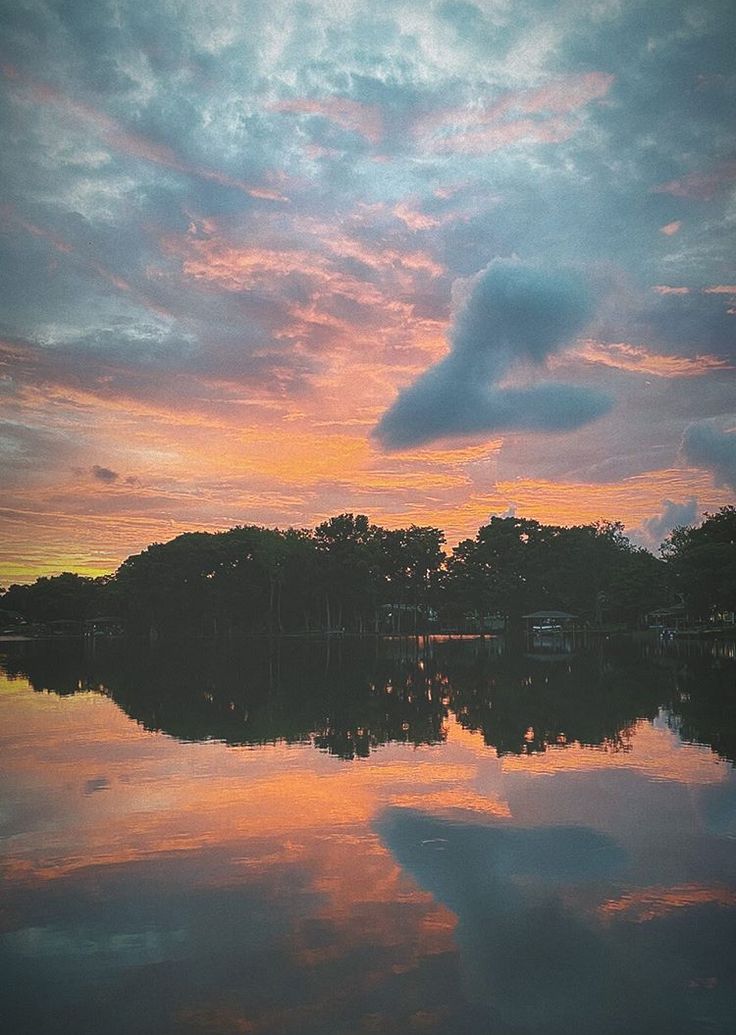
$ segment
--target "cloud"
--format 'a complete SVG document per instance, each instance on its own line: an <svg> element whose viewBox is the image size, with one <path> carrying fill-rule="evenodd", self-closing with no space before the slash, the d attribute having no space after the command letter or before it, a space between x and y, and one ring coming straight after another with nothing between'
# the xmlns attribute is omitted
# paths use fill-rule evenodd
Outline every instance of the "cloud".
<svg viewBox="0 0 736 1035"><path fill-rule="evenodd" d="M565 359L580 359L591 364L597 364L621 370L664 378L674 378L704 376L715 371L732 369L732 365L725 360L712 355L680 356L657 353L649 350L644 346L625 342L613 343L605 343L590 339L585 341L571 354L566 355Z"/></svg>
<svg viewBox="0 0 736 1035"><path fill-rule="evenodd" d="M18 419L0 420L0 466L2 487L6 491L11 487L32 485L42 479L48 471L62 470L74 456L73 443L65 432L54 427L44 428L28 426ZM12 411L12 395L8 394L3 400L6 410ZM2 367L2 356L0 352L0 367Z"/></svg>
<svg viewBox="0 0 736 1035"><path fill-rule="evenodd" d="M352 132L358 133L373 144L378 144L383 132L382 119L380 109L375 105L367 105L350 99L339 97L333 97L325 100L306 98L297 98L275 102L271 106L273 110L298 115L321 116Z"/></svg>
<svg viewBox="0 0 736 1035"><path fill-rule="evenodd" d="M109 468L98 465L92 465L91 472L93 478L106 484L111 484L117 481L119 477L119 473Z"/></svg>
<svg viewBox="0 0 736 1035"><path fill-rule="evenodd" d="M669 194L674 197L698 199L704 201L711 201L719 192L724 191L736 177L736 161L724 161L709 169L697 171L660 185L654 188L655 192Z"/></svg>
<svg viewBox="0 0 736 1035"><path fill-rule="evenodd" d="M696 497L692 498L680 503L667 499L662 500L661 511L642 521L641 525L632 531L632 537L643 545L650 549L657 549L674 527L694 525L700 515Z"/></svg>
<svg viewBox="0 0 736 1035"><path fill-rule="evenodd" d="M648 351L677 356L713 356L732 364L736 358L734 346L734 317L727 311L730 307L729 296L719 292L704 293L699 287L675 286L659 283L649 291L641 291L636 298L619 297L617 306L609 310L601 324L595 328L597 341L611 341L646 342Z"/></svg>
<svg viewBox="0 0 736 1035"><path fill-rule="evenodd" d="M713 474L717 484L730 486L736 490L736 422L731 421L731 426L725 429L712 421L706 420L690 424L683 433L682 448L685 459L694 466L709 469Z"/></svg>
<svg viewBox="0 0 736 1035"><path fill-rule="evenodd" d="M439 109L419 120L414 131L425 146L443 153L486 153L518 143L539 143L564 141L573 136L580 122L565 117L592 101L600 99L608 93L615 77L608 74L593 72L549 81L543 87L532 90L511 91L490 103L479 105L475 102L463 108Z"/></svg>
<svg viewBox="0 0 736 1035"><path fill-rule="evenodd" d="M82 3L37 0L0 9L0 60L6 67L0 125L9 146L0 155L5 204L0 214L0 335L14 347L0 352L4 414L2 478L18 486L18 510L66 513L83 504L102 513L139 494L146 535L160 536L146 515L159 471L175 467L187 489L167 512L182 521L312 522L348 506L433 523L445 506L461 536L516 494L515 489L478 501L481 484L530 479L521 511L554 521L609 511L636 524L659 509L659 500L697 496L705 510L726 500L706 469L676 464L683 427L706 416L733 411L734 301L728 261L733 249L733 4L715 0L694 10L680 2L576 4L393 0L370 11L358 0L332 4L266 3L262 0ZM540 267L577 268L605 275L610 294L575 344L552 361L499 354L477 373L476 352L445 341L451 283L513 253ZM212 440L257 426L263 441L283 431L283 451L302 455L304 438L333 465L298 514L232 483L205 509L197 494L210 475ZM412 383L418 418L394 420L401 435L449 435L447 450L421 448L421 474L405 450L389 462L363 440L397 389ZM513 434L486 467L462 457L488 440L488 427L548 429L563 416L582 425L557 449L540 450L538 436ZM575 384L617 393L616 411L592 425L569 411L591 397ZM251 436L216 457L236 469L254 462ZM277 476L279 499L302 493L303 463ZM457 486L440 505L431 462L450 470ZM90 467L101 458L121 472L115 484L93 481ZM330 440L347 427L360 445L336 454ZM637 476L643 480L604 497L590 488ZM127 492L129 471L140 473L146 493ZM79 477L100 488L79 497ZM107 540L122 542L112 524Z"/></svg>
<svg viewBox="0 0 736 1035"><path fill-rule="evenodd" d="M550 382L513 386L501 382L522 367L538 367L586 324L592 310L587 289L579 278L568 272L551 271L512 260L496 260L464 285L450 333L452 351L401 393L374 430L374 436L386 450L402 449L446 438L488 435L500 431L523 430L559 432L577 428L599 417L609 409L610 399L598 391L569 384Z"/></svg>

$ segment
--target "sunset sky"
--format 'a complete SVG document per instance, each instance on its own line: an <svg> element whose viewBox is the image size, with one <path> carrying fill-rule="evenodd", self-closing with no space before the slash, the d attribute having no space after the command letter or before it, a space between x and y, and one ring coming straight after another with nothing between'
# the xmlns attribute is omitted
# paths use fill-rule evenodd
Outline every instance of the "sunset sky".
<svg viewBox="0 0 736 1035"><path fill-rule="evenodd" d="M0 585L66 570L95 574L112 571L127 555L191 529L216 530L239 524L311 526L342 511L362 512L386 526L438 524L452 545L498 513L568 524L605 518L622 520L636 541L655 549L669 529L735 500L736 456L735 96L736 10L730 0L560 0L424 0L301 2L294 0L14 0L0 14L2 173L0 313L1 418Z"/></svg>

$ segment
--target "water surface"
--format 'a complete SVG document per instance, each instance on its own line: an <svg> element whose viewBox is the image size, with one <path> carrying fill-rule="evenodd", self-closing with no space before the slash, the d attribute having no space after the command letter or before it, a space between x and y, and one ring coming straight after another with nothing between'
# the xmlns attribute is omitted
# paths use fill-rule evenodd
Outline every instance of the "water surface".
<svg viewBox="0 0 736 1035"><path fill-rule="evenodd" d="M525 652L507 652L500 641L432 643L424 650L400 641L195 645L151 651L132 645L5 644L0 699L3 891L0 924L3 1012L10 1032L138 1035L400 1033L560 1033L564 1032L729 1033L736 1015L736 779L736 665L732 645L658 648L606 643L579 649L545 643Z"/></svg>

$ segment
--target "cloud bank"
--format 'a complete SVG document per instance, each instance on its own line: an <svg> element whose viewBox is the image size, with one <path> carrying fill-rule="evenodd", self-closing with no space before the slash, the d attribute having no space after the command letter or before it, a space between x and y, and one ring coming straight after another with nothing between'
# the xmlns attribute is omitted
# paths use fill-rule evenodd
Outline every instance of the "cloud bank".
<svg viewBox="0 0 736 1035"><path fill-rule="evenodd" d="M487 435L502 431L562 432L578 428L604 414L611 406L609 397L600 391L574 385L547 381L531 385L507 386L502 381L523 366L541 367L547 358L565 344L585 325L591 314L590 296L581 279L566 271L553 271L511 260L497 260L476 275L466 286L450 331L452 351L403 391L378 424L373 434L385 450L398 450L442 439Z"/></svg>

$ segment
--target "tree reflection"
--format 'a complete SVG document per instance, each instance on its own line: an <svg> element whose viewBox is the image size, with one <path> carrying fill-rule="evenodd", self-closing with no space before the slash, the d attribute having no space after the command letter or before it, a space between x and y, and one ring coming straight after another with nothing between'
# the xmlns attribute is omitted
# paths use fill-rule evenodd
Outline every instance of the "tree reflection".
<svg viewBox="0 0 736 1035"><path fill-rule="evenodd" d="M682 739L708 745L721 757L736 763L736 705L733 700L736 661L732 657L637 648L635 644L600 643L594 648L567 655L533 655L500 649L503 641L430 641L384 640L270 641L254 639L227 647L197 644L195 649L157 647L132 653L108 643L85 651L77 644L18 644L2 663L9 675L24 675L35 689L62 695L86 691L106 694L143 727L189 741L218 740L233 745L307 743L346 760L367 756L388 743L435 744L444 741L450 714L467 730L476 731L497 754L529 755L574 744L614 751L627 751L632 730L640 719L654 719L662 708Z"/></svg>
<svg viewBox="0 0 736 1035"><path fill-rule="evenodd" d="M275 651L272 644L256 640L224 652L220 649L176 650L157 648L130 655L109 646L84 655L72 647L42 650L30 643L5 662L9 675L24 675L35 689L64 695L81 691L103 692L146 729L163 732L186 741L219 740L232 745L259 745L276 742L307 743L345 759L366 756L378 746L394 741L416 745L438 743L444 739L447 710L430 674L415 659L382 657L376 653L376 640L350 644L283 642Z"/></svg>
<svg viewBox="0 0 736 1035"><path fill-rule="evenodd" d="M617 655L610 648L568 656L537 657L521 654L508 654L499 658L480 653L463 661L461 655L454 661L449 704L463 727L482 733L485 744L495 748L498 754L531 754L574 743L613 750L627 750L632 728L639 719L653 719L668 696L667 674L635 656Z"/></svg>
<svg viewBox="0 0 736 1035"><path fill-rule="evenodd" d="M707 745L720 757L736 764L736 662L724 652L719 656L704 652L689 651L666 659L671 670L672 696L669 706L671 724L683 741Z"/></svg>

